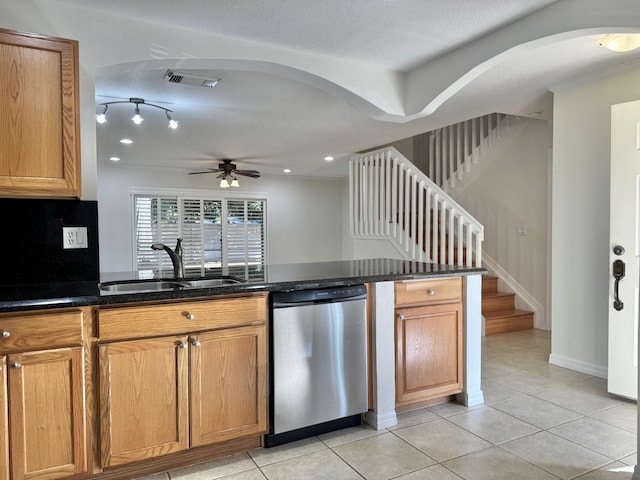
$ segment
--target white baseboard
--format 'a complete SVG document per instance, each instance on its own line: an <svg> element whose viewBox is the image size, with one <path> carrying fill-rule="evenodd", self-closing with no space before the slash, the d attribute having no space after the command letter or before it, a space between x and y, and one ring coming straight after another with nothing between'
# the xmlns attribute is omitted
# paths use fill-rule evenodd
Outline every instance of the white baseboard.
<svg viewBox="0 0 640 480"><path fill-rule="evenodd" d="M483 266L494 273L507 287L510 292L516 294L516 303L521 302L525 304L527 309L534 312L534 328L546 330L550 330L551 328L545 316L545 310L543 305L535 298L490 256L483 252L482 257Z"/></svg>
<svg viewBox="0 0 640 480"><path fill-rule="evenodd" d="M604 379L608 378L608 374L607 367L600 366L552 353L549 357L549 363L558 366L577 371Z"/></svg>
<svg viewBox="0 0 640 480"><path fill-rule="evenodd" d="M373 427L374 429L379 430L386 428L392 427L397 425L397 416L395 411L386 413L386 414L379 415L374 411L371 410L365 413L365 419L366 423Z"/></svg>

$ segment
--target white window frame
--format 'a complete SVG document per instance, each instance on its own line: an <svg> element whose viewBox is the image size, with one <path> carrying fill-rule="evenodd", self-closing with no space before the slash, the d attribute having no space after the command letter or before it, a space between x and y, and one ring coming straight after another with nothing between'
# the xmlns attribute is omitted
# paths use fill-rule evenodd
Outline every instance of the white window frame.
<svg viewBox="0 0 640 480"><path fill-rule="evenodd" d="M225 191L223 194L209 190L195 189L157 188L133 187L130 190L131 226L131 231L132 271L138 271L137 258L137 242L135 226L135 195L143 195L159 197L178 197L178 210L182 213L182 198L198 198L206 200L212 200L223 201L223 218L226 218L227 212L226 204L225 200L259 200L265 202L265 208L263 214L265 230L264 233L264 265L268 264L268 234L269 230L268 225L268 213L269 199L267 193L255 192L247 192ZM226 236L222 235L223 251L228 251L228 245ZM175 245L168 245L173 249Z"/></svg>

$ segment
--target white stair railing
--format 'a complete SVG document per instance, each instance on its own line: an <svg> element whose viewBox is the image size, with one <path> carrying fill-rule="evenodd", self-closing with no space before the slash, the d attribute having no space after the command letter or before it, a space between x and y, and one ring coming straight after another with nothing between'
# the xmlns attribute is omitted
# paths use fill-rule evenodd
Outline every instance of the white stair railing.
<svg viewBox="0 0 640 480"><path fill-rule="evenodd" d="M465 186L481 168L476 167L480 162L486 163L519 132L520 129L529 119L503 114L494 113L430 131L416 137L419 146L414 162L423 172L445 191L449 193L454 193Z"/></svg>
<svg viewBox="0 0 640 480"><path fill-rule="evenodd" d="M480 266L481 261L484 227L446 193L394 148L390 147L352 158L350 162L350 201L351 233L353 237L366 238L383 238L391 240L413 260L453 265Z"/></svg>

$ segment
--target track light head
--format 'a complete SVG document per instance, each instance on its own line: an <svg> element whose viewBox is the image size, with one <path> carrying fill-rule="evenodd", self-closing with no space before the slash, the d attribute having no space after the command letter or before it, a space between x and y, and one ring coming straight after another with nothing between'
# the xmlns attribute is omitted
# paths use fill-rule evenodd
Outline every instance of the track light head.
<svg viewBox="0 0 640 480"><path fill-rule="evenodd" d="M96 119L98 123L102 124L107 123L107 119L106 116L108 109L108 105L104 105L104 108L102 112L96 116Z"/></svg>
<svg viewBox="0 0 640 480"><path fill-rule="evenodd" d="M144 120L144 118L140 115L140 111L139 106L137 103L134 112L134 116L131 118L133 122L137 125L140 125Z"/></svg>
<svg viewBox="0 0 640 480"><path fill-rule="evenodd" d="M173 129L177 129L178 127L178 121L172 119L171 115L170 115L169 111L165 111L167 118L169 122L169 128Z"/></svg>

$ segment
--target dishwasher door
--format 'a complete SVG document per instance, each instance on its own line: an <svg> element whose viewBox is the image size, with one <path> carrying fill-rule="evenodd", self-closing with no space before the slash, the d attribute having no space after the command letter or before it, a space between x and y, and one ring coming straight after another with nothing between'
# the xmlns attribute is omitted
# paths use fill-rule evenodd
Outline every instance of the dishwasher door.
<svg viewBox="0 0 640 480"><path fill-rule="evenodd" d="M273 309L273 391L273 435L365 412L368 406L367 395L367 370L366 301L361 295L359 299L342 299L323 303L301 304Z"/></svg>

